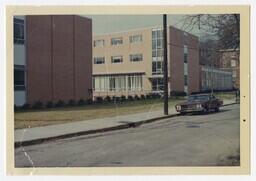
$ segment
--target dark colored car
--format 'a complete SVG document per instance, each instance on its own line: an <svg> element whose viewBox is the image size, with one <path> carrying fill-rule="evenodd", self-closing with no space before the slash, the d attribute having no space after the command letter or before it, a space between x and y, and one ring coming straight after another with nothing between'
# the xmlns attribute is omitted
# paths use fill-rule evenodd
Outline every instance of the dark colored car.
<svg viewBox="0 0 256 181"><path fill-rule="evenodd" d="M212 110L218 112L220 107L223 105L223 101L215 97L214 95L210 94L197 94L193 95L190 95L187 100L187 101L176 105L175 107L177 112L179 112L182 114L190 112L202 112L206 113Z"/></svg>

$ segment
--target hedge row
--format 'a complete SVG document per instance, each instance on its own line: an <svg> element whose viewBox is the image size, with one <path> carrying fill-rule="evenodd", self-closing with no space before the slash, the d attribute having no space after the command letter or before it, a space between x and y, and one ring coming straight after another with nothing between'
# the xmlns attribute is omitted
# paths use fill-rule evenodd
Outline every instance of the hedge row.
<svg viewBox="0 0 256 181"><path fill-rule="evenodd" d="M23 110L30 109L35 109L48 108L52 108L68 106L73 106L82 105L91 104L93 103L92 99L87 99L86 101L82 99L80 99L80 100L76 102L76 101L72 99L67 102L65 102L61 100L57 101L58 102L49 101L45 104L44 104L40 101L36 101L31 105L32 104L27 104L27 103L20 107L19 107L15 105L14 104L14 109L17 110L22 109L20 110L25 109Z"/></svg>
<svg viewBox="0 0 256 181"><path fill-rule="evenodd" d="M80 106L84 105L101 103L116 102L120 102L137 100L154 99L158 99L162 97L162 95L157 93L149 93L151 94L143 95L136 95L132 96L130 95L127 97L123 95L119 97L114 96L112 97L109 96L103 97L100 96L95 98L95 100L89 99L85 100L81 99L78 101L76 101L72 99L67 102L65 102L62 100L56 101L58 102L49 101L45 104L44 105L41 101L37 101L32 104L33 105L27 104L22 105L24 106L18 107L15 105L14 104L14 109L17 110L35 109L48 108L52 108L68 106ZM172 91L171 94L171 96L176 96L174 97L180 96L184 96L187 94L183 92Z"/></svg>

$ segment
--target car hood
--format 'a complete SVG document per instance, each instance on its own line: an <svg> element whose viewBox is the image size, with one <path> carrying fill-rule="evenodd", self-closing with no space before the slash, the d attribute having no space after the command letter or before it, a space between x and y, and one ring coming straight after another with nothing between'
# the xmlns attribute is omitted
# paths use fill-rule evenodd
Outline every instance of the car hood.
<svg viewBox="0 0 256 181"><path fill-rule="evenodd" d="M183 102L176 105L178 105L182 106L183 105L188 105L201 104L208 102L206 101L185 101L187 102Z"/></svg>

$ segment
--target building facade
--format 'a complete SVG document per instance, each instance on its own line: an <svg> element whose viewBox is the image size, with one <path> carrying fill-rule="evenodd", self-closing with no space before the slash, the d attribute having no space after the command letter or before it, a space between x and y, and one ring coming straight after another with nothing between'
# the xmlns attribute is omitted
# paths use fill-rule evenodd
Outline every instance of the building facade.
<svg viewBox="0 0 256 181"><path fill-rule="evenodd" d="M201 90L204 91L208 91L212 90L216 91L223 90L231 90L233 89L232 78L232 72L227 71L215 68L208 67L206 66L202 66L200 75L201 83Z"/></svg>
<svg viewBox="0 0 256 181"><path fill-rule="evenodd" d="M159 93L163 92L163 32L162 28L144 28L146 29L141 29L103 35L93 36L93 96L96 97L114 96L143 95L150 93ZM199 60L198 39L197 37L170 26L168 29L168 56L169 86L169 90L174 91L183 91L189 94L190 93L199 90Z"/></svg>
<svg viewBox="0 0 256 181"><path fill-rule="evenodd" d="M88 99L92 97L92 22L90 19L78 16L70 15L34 15L32 16L14 17L14 97L16 106L21 106L26 103L31 104L37 101L44 103L49 101L56 102L60 100L66 102L70 100Z"/></svg>
<svg viewBox="0 0 256 181"><path fill-rule="evenodd" d="M240 69L239 58L240 50L227 49L225 50L220 50L220 60L219 58L220 64L220 69L232 72L232 76L233 88L238 89L240 88Z"/></svg>

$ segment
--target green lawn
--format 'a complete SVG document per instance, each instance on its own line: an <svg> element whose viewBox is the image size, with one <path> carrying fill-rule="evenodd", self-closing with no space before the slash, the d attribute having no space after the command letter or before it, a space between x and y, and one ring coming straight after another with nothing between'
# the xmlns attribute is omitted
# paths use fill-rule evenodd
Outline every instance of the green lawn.
<svg viewBox="0 0 256 181"><path fill-rule="evenodd" d="M150 100L141 100L127 101L115 104L113 103L108 103L96 104L81 106L71 107L57 108L36 110L22 111L15 112L15 129L19 129L23 128L43 126L70 122L77 121L87 120L99 118L112 117L119 115L124 115L142 112L159 110L163 108L163 100L157 99L152 99ZM169 106L171 107L180 102L185 100L180 98L178 99L169 99Z"/></svg>

